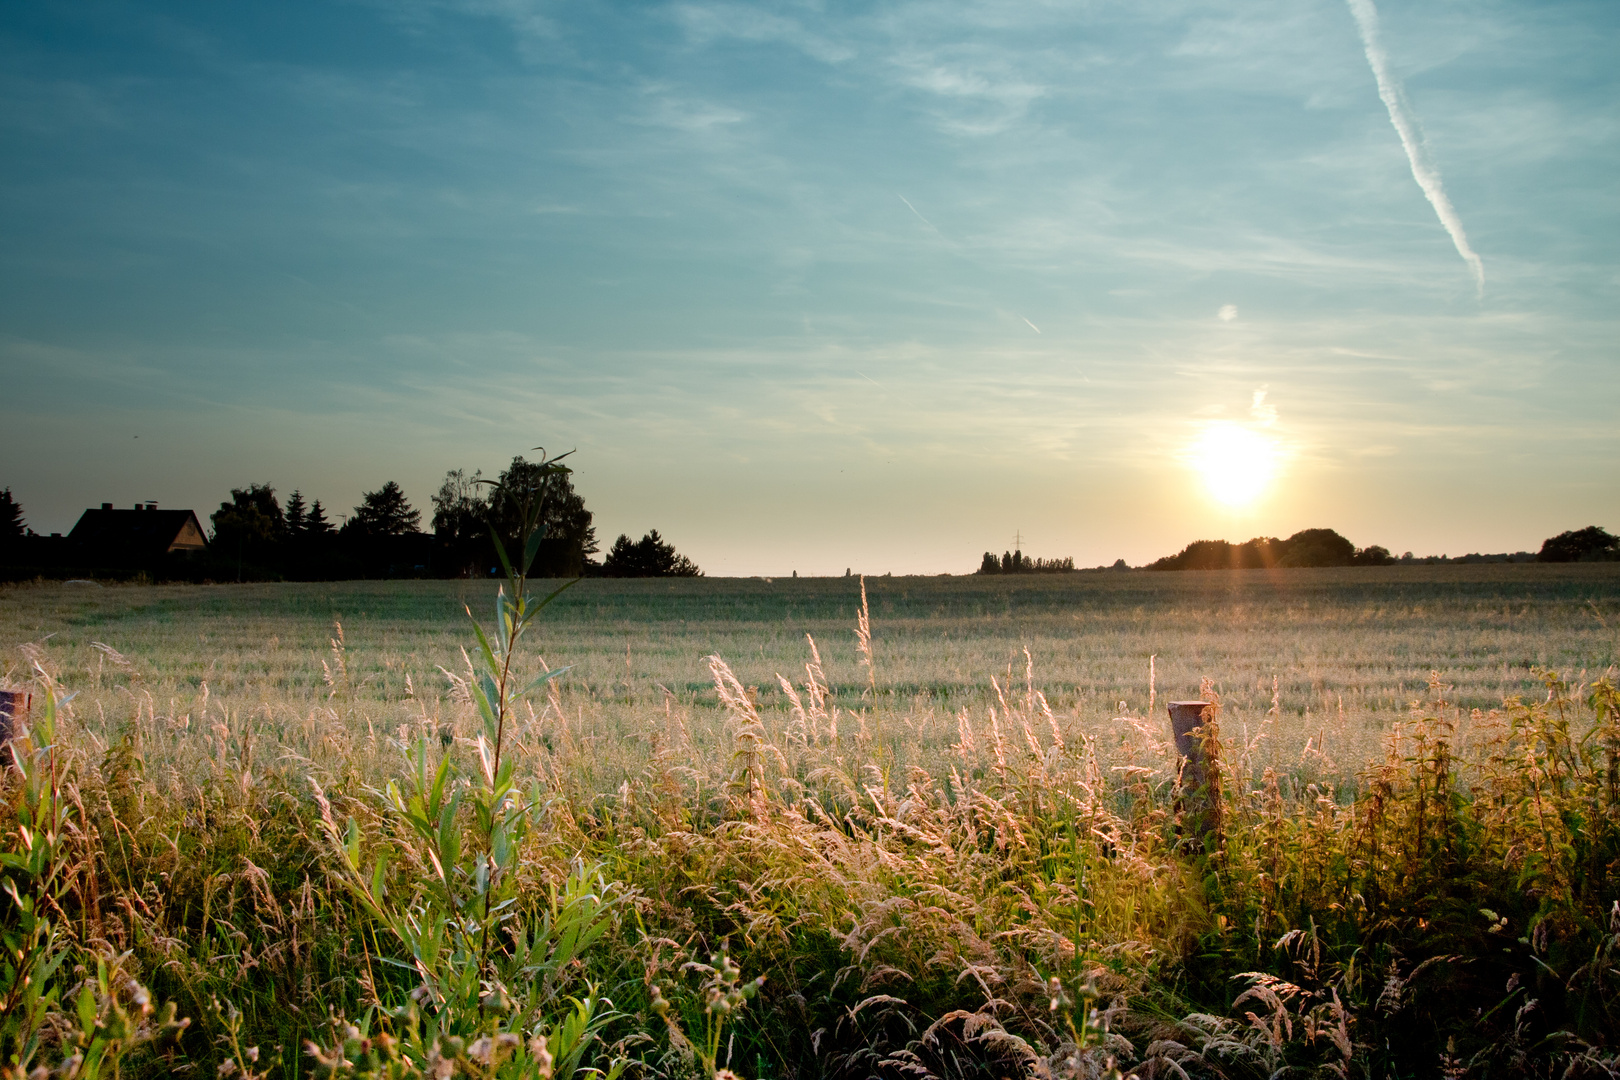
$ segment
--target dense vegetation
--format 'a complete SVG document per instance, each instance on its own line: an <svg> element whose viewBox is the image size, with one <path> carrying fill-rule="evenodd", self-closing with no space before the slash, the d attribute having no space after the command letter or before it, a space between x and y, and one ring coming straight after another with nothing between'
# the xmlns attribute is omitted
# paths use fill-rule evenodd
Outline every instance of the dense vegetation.
<svg viewBox="0 0 1620 1080"><path fill-rule="evenodd" d="M1348 540L1330 528L1305 529L1283 540L1261 537L1236 545L1223 540L1201 540L1190 544L1176 555L1163 557L1148 565L1149 570L1197 570L1388 565L1395 561L1386 548L1376 545L1359 550Z"/></svg>
<svg viewBox="0 0 1620 1080"><path fill-rule="evenodd" d="M22 989L10 967L3 1053L122 1052L126 1076L184 1069L356 1075L371 1067L540 1076L617 1062L633 1075L920 1076L1102 1075L1109 1063L1146 1075L1270 1076L1284 1066L1354 1075L1603 1075L1615 1066L1620 717L1611 683L1539 674L1522 700L1475 709L1436 676L1372 760L1330 761L1314 728L1303 752L1267 753L1299 717L1228 688L1219 722L1226 824L1222 843L1199 855L1183 844L1166 727L1146 701L1099 726L1050 701L1033 664L944 710L888 691L907 646L880 633L948 600L944 584L894 581L874 593L850 662L805 643L803 674L768 695L717 658L707 662L709 709L681 689L630 705L618 750L603 742L599 701L624 695L602 676L589 697L554 678L525 703L493 673L516 639L493 634L456 677L447 714L426 706L385 640L369 655L337 631L302 712L251 695L251 664L235 697L168 696L161 672L104 644L71 668L86 693L55 716L42 703L7 793L4 934L36 979ZM1081 597L1108 598L1125 615L1162 600L1166 619L1214 611L1217 636L1275 590L1278 613L1307 612L1339 640L1371 601L1441 652L1447 596L1483 606L1463 631L1479 650L1481 626L1499 622L1545 636L1538 597L1598 632L1616 597L1613 578L1551 568L1405 584L1397 595L1324 570L1293 579L1166 575L1055 579L975 583L968 607L995 595L1057 617ZM175 625L184 592L144 609L135 589L64 609L112 615L127 605L191 641L271 598L264 587L219 595L212 619ZM603 581L599 599L567 593L550 609L565 628L643 594ZM60 662L80 648L55 640L26 650L39 691L62 694ZM768 635L773 586L754 584L749 605L718 604ZM547 671L519 646L516 687ZM95 615L74 636L108 633L122 624ZM224 662L240 647L224 638L198 645ZM543 651L571 660L569 642L547 634ZM384 586L350 599L386 606ZM989 612L961 624L1001 625Z"/></svg>
<svg viewBox="0 0 1620 1080"><path fill-rule="evenodd" d="M7 489L0 490L0 574L15 580L37 576L127 578L138 575L157 580L338 580L368 578L489 578L501 573L494 538L511 545L518 525L509 510L489 494L501 485L528 484L544 490L546 536L536 557L536 572L552 577L606 572L609 576L690 576L701 571L653 531L636 544L621 536L605 566L591 558L599 551L591 514L567 473L545 473L540 464L517 456L494 480L452 469L432 499L431 533L422 531L422 512L412 506L396 481L366 493L341 524L334 523L326 506L294 489L283 506L272 484L256 483L237 489L209 515L209 550L186 554L112 549L75 542L73 537L40 537L26 530L21 508Z"/></svg>
<svg viewBox="0 0 1620 1080"><path fill-rule="evenodd" d="M1620 561L1620 538L1594 525L1579 530L1567 531L1544 541L1537 560L1545 562Z"/></svg>
<svg viewBox="0 0 1620 1080"><path fill-rule="evenodd" d="M1072 557L1054 558L1027 557L1020 550L1005 553L999 558L992 552L984 552L977 574L1056 573L1072 572L1076 569Z"/></svg>

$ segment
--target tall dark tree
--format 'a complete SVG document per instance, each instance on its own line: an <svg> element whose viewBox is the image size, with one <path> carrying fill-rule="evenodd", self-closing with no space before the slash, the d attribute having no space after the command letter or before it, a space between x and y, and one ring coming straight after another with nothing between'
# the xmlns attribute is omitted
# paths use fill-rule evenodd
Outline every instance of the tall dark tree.
<svg viewBox="0 0 1620 1080"><path fill-rule="evenodd" d="M0 543L8 543L22 538L26 532L21 506L15 499L9 487L0 491Z"/></svg>
<svg viewBox="0 0 1620 1080"><path fill-rule="evenodd" d="M538 505L545 534L532 570L535 577L574 577L584 572L587 558L598 550L590 511L586 509L582 498L573 489L570 471L564 467L527 462L520 454L499 476L497 483L499 492L488 500L488 520L508 551L513 551L525 507Z"/></svg>
<svg viewBox="0 0 1620 1080"><path fill-rule="evenodd" d="M650 530L640 541L631 542L628 536L620 534L604 560L602 571L607 577L702 577L702 570L688 558L677 553L672 545L664 541L656 530Z"/></svg>
<svg viewBox="0 0 1620 1080"><path fill-rule="evenodd" d="M287 531L293 538L301 538L305 530L308 510L305 501L300 490L295 489L289 498L285 507L284 518Z"/></svg>
<svg viewBox="0 0 1620 1080"><path fill-rule="evenodd" d="M335 530L326 516L326 512L320 500L316 499L312 504L304 521L304 534L310 541L320 541L330 537Z"/></svg>
<svg viewBox="0 0 1620 1080"><path fill-rule="evenodd" d="M439 573L457 576L481 576L492 568L494 557L491 549L488 516L488 506L479 471L469 475L462 469L448 471L440 489L432 498L433 505L434 559Z"/></svg>
<svg viewBox="0 0 1620 1080"><path fill-rule="evenodd" d="M410 505L399 485L390 480L379 490L363 493L362 503L354 508L354 516L345 524L345 531L352 530L370 536L399 536L418 531L421 518L421 513Z"/></svg>
<svg viewBox="0 0 1620 1080"><path fill-rule="evenodd" d="M1001 564L999 558L992 552L986 550L977 573L982 575L997 574L1001 573Z"/></svg>

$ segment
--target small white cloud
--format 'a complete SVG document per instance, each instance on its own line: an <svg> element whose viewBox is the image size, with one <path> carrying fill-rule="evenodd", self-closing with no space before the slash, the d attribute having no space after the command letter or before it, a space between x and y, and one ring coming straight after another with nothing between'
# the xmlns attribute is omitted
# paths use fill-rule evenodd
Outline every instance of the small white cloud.
<svg viewBox="0 0 1620 1080"><path fill-rule="evenodd" d="M1278 418L1278 412L1275 405L1267 403L1268 390L1263 387L1254 391L1250 411L1253 421L1264 428L1274 426Z"/></svg>
<svg viewBox="0 0 1620 1080"><path fill-rule="evenodd" d="M1238 311L1236 306L1232 304L1225 304L1218 309L1217 317L1226 323L1232 321L1237 317Z"/></svg>

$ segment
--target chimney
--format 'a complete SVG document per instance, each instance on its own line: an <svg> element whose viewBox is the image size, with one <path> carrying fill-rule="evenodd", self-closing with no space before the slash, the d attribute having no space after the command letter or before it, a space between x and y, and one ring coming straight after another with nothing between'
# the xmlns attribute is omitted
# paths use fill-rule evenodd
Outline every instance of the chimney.
<svg viewBox="0 0 1620 1080"><path fill-rule="evenodd" d="M146 509L150 511L155 511L157 508L157 501L153 500L147 500L145 506Z"/></svg>
<svg viewBox="0 0 1620 1080"><path fill-rule="evenodd" d="M114 505L110 502L103 502L101 505L101 509L105 511L112 510Z"/></svg>
<svg viewBox="0 0 1620 1080"><path fill-rule="evenodd" d="M134 504L134 508L137 512L144 509L144 504L137 502L139 503Z"/></svg>

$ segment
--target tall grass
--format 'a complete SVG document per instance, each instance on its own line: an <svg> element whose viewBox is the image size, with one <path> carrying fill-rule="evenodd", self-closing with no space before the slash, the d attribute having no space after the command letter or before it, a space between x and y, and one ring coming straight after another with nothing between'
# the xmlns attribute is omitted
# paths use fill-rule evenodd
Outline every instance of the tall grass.
<svg viewBox="0 0 1620 1080"><path fill-rule="evenodd" d="M299 709L284 694L248 708L252 663L189 694L101 620L95 658L53 638L25 657L46 701L5 782L3 931L7 950L1 1054L12 1072L103 1063L128 1075L217 1072L487 1075L623 1069L627 1075L909 1076L1275 1075L1282 1068L1350 1075L1613 1075L1620 1018L1620 696L1606 677L1537 669L1533 691L1483 706L1435 673L1387 725L1378 752L1357 756L1335 709L1304 727L1266 677L1220 687L1224 845L1189 854L1175 800L1176 759L1145 684L1094 712L1044 673L1041 640L963 695L893 693L890 669L923 634L887 636L883 586L872 581L863 666L847 621L797 637L776 681L711 652L705 688L638 686L633 705L609 700L601 673L514 698L491 673L503 653L444 656L443 698L373 631L326 628ZM567 634L549 630L537 653L521 657L522 679L570 658ZM1185 662L1155 648L1158 686L1184 684ZM1602 639L1580 632L1572 647L1601 655ZM1482 640L1464 624L1430 634Z"/></svg>

